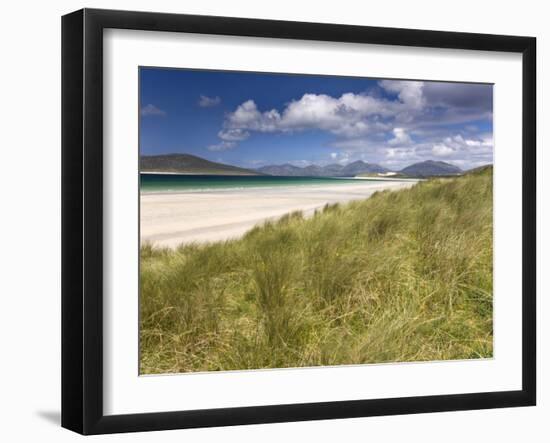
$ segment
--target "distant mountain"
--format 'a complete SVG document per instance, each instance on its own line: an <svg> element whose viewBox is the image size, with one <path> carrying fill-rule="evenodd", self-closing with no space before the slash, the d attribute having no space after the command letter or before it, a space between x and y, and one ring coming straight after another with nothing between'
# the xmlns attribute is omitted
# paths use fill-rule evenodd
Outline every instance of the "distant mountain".
<svg viewBox="0 0 550 443"><path fill-rule="evenodd" d="M427 160L425 161L413 164L406 167L399 172L407 176L418 177L442 176L453 175L460 175L463 171L458 167L448 163L440 161Z"/></svg>
<svg viewBox="0 0 550 443"><path fill-rule="evenodd" d="M258 172L225 164L214 162L189 154L175 154L147 156L140 156L140 172L167 172L187 174L238 175L260 175Z"/></svg>
<svg viewBox="0 0 550 443"><path fill-rule="evenodd" d="M303 172L303 168L298 167L290 164L283 164L281 165L271 165L262 167L255 169L260 173L269 175L280 176L300 176L304 175Z"/></svg>
<svg viewBox="0 0 550 443"><path fill-rule="evenodd" d="M331 177L337 176L342 171L343 167L342 165L338 164L330 164L323 167L324 171L327 175L328 176L333 176Z"/></svg>
<svg viewBox="0 0 550 443"><path fill-rule="evenodd" d="M353 177L359 174L366 173L381 173L388 172L389 170L377 164L364 162L359 160L347 165L334 164L330 164L326 166L310 165L302 168L289 164L265 166L257 169L259 173L277 176L312 176L316 177L320 176L329 177Z"/></svg>
<svg viewBox="0 0 550 443"><path fill-rule="evenodd" d="M363 175L373 175L391 172L390 170L377 164L359 160L346 165L332 164L321 166L313 164L305 167L299 167L288 163L279 165L269 165L252 170L210 161L190 154L173 154L140 156L140 172L166 172L187 174L238 175L258 175L316 177L353 177ZM407 166L400 171L395 171L398 176L415 177L425 177L459 175L463 173L461 169L451 164L440 161L427 160Z"/></svg>
<svg viewBox="0 0 550 443"><path fill-rule="evenodd" d="M353 176L364 173L384 173L389 171L388 169L381 166L377 164L371 163L367 163L359 160L348 164L341 171L343 176Z"/></svg>

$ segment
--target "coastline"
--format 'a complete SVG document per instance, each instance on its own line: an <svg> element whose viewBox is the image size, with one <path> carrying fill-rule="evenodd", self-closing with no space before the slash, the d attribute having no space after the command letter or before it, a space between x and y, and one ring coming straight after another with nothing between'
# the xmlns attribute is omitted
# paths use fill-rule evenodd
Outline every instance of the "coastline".
<svg viewBox="0 0 550 443"><path fill-rule="evenodd" d="M421 181L426 181L426 179L424 178L408 178L404 177L392 178L391 176L387 177L376 177L364 176L366 177L360 176L355 176L357 177L353 177L353 179L361 180L376 181L380 181L401 182L413 182L415 183Z"/></svg>
<svg viewBox="0 0 550 443"><path fill-rule="evenodd" d="M206 171L202 172L183 172L161 171L140 171L139 174L150 175L166 175L189 176L193 176L212 175L216 176L217 175L227 175L222 172L219 173L217 172ZM260 174L236 173L232 173L231 176L243 176L247 177L254 176L252 177L259 176L263 176Z"/></svg>
<svg viewBox="0 0 550 443"><path fill-rule="evenodd" d="M174 248L181 244L214 242L238 238L257 225L269 220L275 220L290 212L302 211L305 217L313 215L316 210L328 204L341 203L369 198L376 191L401 189L413 186L418 181L393 181L381 180L368 183L359 183L276 187L204 190L193 190L178 192L140 193L140 230L141 244L150 243L155 246Z"/></svg>

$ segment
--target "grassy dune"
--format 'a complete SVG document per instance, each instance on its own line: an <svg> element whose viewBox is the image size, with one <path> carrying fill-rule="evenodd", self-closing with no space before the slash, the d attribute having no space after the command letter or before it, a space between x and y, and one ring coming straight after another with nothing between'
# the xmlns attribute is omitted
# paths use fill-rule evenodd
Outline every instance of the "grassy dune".
<svg viewBox="0 0 550 443"><path fill-rule="evenodd" d="M492 357L492 169L488 168L462 177L425 181L407 190L377 193L368 200L326 207L305 221L299 213L293 213L278 221L255 228L242 239L200 246L185 246L177 250L159 249L146 245L141 248L140 352L142 373L158 373L412 361Z"/></svg>

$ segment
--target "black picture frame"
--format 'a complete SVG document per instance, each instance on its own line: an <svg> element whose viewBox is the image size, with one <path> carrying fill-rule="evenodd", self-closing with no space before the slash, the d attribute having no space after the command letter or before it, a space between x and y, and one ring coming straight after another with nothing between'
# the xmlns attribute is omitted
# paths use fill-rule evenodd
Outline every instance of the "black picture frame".
<svg viewBox="0 0 550 443"><path fill-rule="evenodd" d="M509 407L536 405L536 97L536 38L525 37L371 27L173 14L83 9L64 16L62 20L62 426L82 434L96 434L341 418ZM108 28L324 41L507 52L522 54L523 75L522 144L523 227L522 242L522 389L517 391L491 392L299 404L289 404L122 415L104 415L103 410L102 274L103 260L102 160L103 116L103 30Z"/></svg>

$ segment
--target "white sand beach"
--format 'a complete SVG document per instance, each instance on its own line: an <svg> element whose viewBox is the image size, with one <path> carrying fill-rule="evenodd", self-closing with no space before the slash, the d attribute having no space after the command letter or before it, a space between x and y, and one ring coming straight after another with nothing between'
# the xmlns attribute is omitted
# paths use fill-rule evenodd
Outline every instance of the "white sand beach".
<svg viewBox="0 0 550 443"><path fill-rule="evenodd" d="M387 189L395 190L413 186L416 181L389 181L367 182L359 183L293 186L283 187L190 191L175 193L141 193L140 233L142 244L147 242L156 246L175 247L182 244L210 242L238 238L256 225L265 221L279 218L287 213L300 210L307 216L311 216L317 208L321 208L326 204L340 203L367 198L377 191Z"/></svg>

